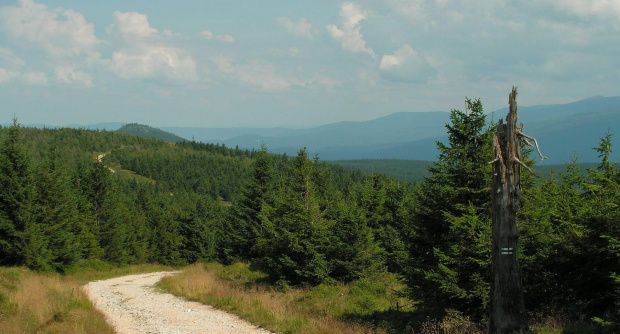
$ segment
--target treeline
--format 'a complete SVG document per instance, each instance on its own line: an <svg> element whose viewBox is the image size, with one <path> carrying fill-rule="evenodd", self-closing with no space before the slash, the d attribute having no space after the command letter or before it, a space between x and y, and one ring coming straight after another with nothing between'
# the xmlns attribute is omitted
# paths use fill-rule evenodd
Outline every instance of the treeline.
<svg viewBox="0 0 620 334"><path fill-rule="evenodd" d="M247 261L269 274L271 282L279 287L313 285L377 277L387 272L398 273L407 285L410 298L416 302L416 309L438 315L456 312L483 323L488 311L491 246L491 170L493 125L486 124L480 100L466 100L467 111L452 110L447 143L438 143L439 155L423 182L415 185L376 174L365 176L328 165L301 149L295 157L268 154L266 147L257 153L197 142L167 143L114 133L80 130L38 130L15 127L0 129L3 143L0 153L0 263L61 271L101 260L117 264L149 262L180 264L198 261ZM620 322L620 170L610 159L611 134L605 135L596 149L602 158L599 165L584 172L571 163L564 172L547 179L522 172L523 196L518 224L521 231L519 258L523 272L527 309L537 316L554 316L574 320L598 318L600 322ZM111 166L139 174L152 182L111 170ZM101 163L94 158L100 153L108 153Z"/></svg>

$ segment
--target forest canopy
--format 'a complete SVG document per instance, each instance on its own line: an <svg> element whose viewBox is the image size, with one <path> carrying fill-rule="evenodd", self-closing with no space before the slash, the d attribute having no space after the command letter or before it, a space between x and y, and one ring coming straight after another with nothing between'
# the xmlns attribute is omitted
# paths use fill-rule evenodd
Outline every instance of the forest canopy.
<svg viewBox="0 0 620 334"><path fill-rule="evenodd" d="M466 111L454 110L446 127L449 142L436 144L440 154L420 184L399 181L377 173L363 174L325 163L302 148L295 157L270 154L267 149L249 151L190 141L172 143L115 132L69 129L31 129L15 125L0 129L0 264L4 266L26 266L35 270L64 272L101 263L120 265L151 262L179 265L201 261L235 262L246 261L265 272L274 286L311 286L376 277L389 272L399 275L407 285L409 297L417 303L419 309L441 314L450 310L483 322L489 306L491 138L495 125L486 123L481 100L466 100ZM620 170L610 159L612 134L606 133L596 148L601 163L582 172L575 162L551 177L537 177L524 173L522 207L517 221L522 235L518 257L522 267L527 308L531 313L577 319L597 317L617 324L620 320Z"/></svg>

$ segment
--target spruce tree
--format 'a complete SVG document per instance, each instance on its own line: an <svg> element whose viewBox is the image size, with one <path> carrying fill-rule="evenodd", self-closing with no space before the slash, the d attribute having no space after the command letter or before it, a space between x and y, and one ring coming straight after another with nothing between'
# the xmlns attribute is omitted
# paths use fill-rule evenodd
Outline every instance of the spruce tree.
<svg viewBox="0 0 620 334"><path fill-rule="evenodd" d="M275 182L275 174L273 156L267 152L267 148L263 146L255 159L252 176L247 182L238 199L234 201L233 205L219 230L218 238L221 251L220 257L227 263L235 259L249 260L256 256L256 246L263 233L261 214L264 206L273 205Z"/></svg>
<svg viewBox="0 0 620 334"><path fill-rule="evenodd" d="M486 126L486 120L480 100L466 99L467 111L452 110L450 115L451 123L446 125L448 132L448 144L437 143L439 152L438 160L430 169L430 176L424 180L418 191L418 205L414 215L410 242L410 264L407 270L407 280L414 300L420 300L426 307L448 308L479 315L488 299L490 260L490 167L489 163L492 159L492 129Z"/></svg>
<svg viewBox="0 0 620 334"><path fill-rule="evenodd" d="M56 271L63 271L68 267L75 264L89 253L89 248L93 242L94 237L87 227L87 222L78 210L77 192L72 186L64 168L58 164L56 149L54 148L48 160L39 167L36 176L36 219L49 241L48 247L50 252L50 264Z"/></svg>
<svg viewBox="0 0 620 334"><path fill-rule="evenodd" d="M263 206L261 213L262 226L265 231L258 243L258 252L263 269L274 279L294 284L318 284L324 281L329 275L328 261L325 256L329 241L328 229L332 222L326 219L315 194L313 179L314 165L308 158L306 150L302 149L293 161L293 165L286 184L277 195L273 207Z"/></svg>
<svg viewBox="0 0 620 334"><path fill-rule="evenodd" d="M34 197L35 193L34 182L30 159L26 151L20 144L21 136L21 127L14 118L13 126L8 129L7 137L3 141L0 151L0 265L28 265L39 270L46 266L46 260L48 256L47 245L43 232L37 224L34 215Z"/></svg>

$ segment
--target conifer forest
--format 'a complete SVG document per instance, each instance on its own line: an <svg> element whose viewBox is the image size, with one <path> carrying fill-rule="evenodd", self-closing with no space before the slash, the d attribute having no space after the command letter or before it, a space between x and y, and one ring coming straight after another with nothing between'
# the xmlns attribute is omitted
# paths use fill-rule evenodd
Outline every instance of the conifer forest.
<svg viewBox="0 0 620 334"><path fill-rule="evenodd" d="M253 152L193 141L173 143L116 132L66 128L44 129L21 127L16 120L13 126L0 128L0 266L24 266L37 271L63 273L80 268L96 267L104 263L120 266L131 264L156 263L177 266L198 262L247 263L268 275L268 284L278 287L306 287L352 281L394 273L406 284L406 294L420 312L439 314L454 312L484 323L489 313L491 265L491 194L494 124L487 124L481 100L466 100L466 110L452 110L446 129L449 141L437 143L439 153L424 181L416 184L393 179L378 173L365 174L324 162L301 148L295 156L270 154L267 147ZM520 231L518 258L521 267L526 309L533 316L561 316L572 321L595 319L617 329L620 322L620 168L610 158L612 133L601 133L600 144L594 148L601 159L596 167L583 170L575 163L566 165L564 170L548 176L521 171L521 206L516 220ZM524 146L521 152L523 163L530 167L536 165L534 151Z"/></svg>

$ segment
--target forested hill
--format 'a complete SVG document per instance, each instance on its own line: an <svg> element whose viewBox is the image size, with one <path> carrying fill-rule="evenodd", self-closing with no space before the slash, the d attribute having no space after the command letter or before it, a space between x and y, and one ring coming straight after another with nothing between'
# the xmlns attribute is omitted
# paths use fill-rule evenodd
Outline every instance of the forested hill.
<svg viewBox="0 0 620 334"><path fill-rule="evenodd" d="M173 143L115 132L67 129L0 128L0 266L24 266L43 271L65 271L105 264L157 263L180 265L202 261L215 261L228 264L238 261L249 262L268 276L264 282L284 291L289 286L329 286L338 282L359 282L358 286L374 291L390 291L381 282L389 275L400 277L413 307L377 310L372 300L359 305L366 315L358 321L383 325L403 321L408 332L421 330L411 319L432 317L439 320L446 316L478 322L482 328L489 310L491 251L491 191L492 129L488 129L480 101L468 101L467 112L452 110L447 142L437 145L439 155L420 184L402 182L377 174L366 176L310 158L303 148L293 157L269 154L266 147L258 151L233 150L221 145L192 142ZM520 234L518 251L528 312L542 319L559 319L566 323L577 323L585 319L596 319L612 333L620 330L620 209L620 168L612 161L612 134L601 137L595 151L601 160L584 174L576 164L567 165L555 178L542 179L523 172L518 221ZM524 149L522 162L533 165Z"/></svg>
<svg viewBox="0 0 620 334"><path fill-rule="evenodd" d="M185 141L187 140L176 135L162 130L145 125L134 123L130 123L132 124L127 124L117 130L117 132L135 135L140 137L157 139L165 141L170 142L176 143Z"/></svg>

